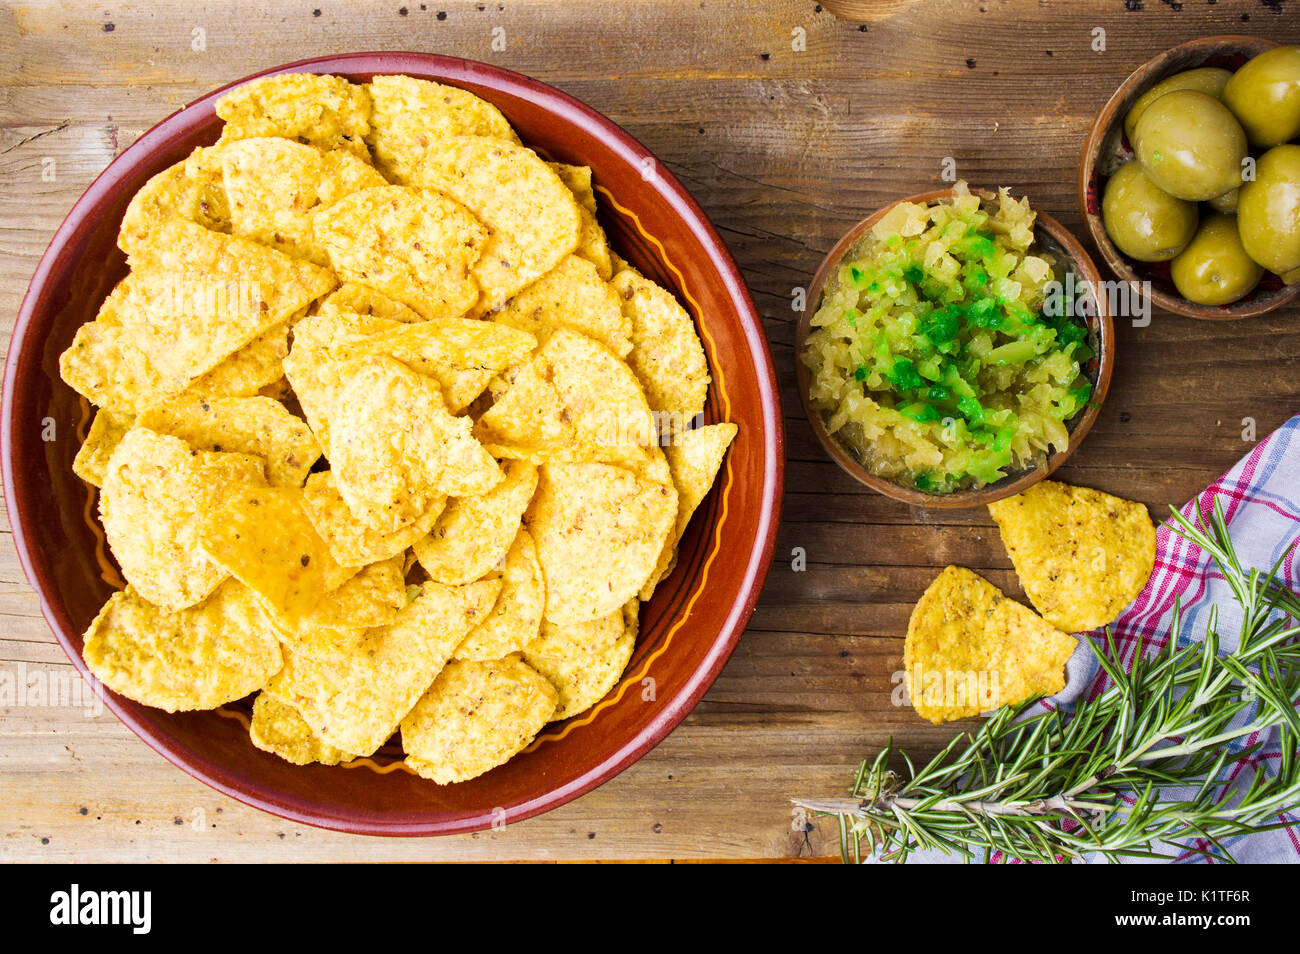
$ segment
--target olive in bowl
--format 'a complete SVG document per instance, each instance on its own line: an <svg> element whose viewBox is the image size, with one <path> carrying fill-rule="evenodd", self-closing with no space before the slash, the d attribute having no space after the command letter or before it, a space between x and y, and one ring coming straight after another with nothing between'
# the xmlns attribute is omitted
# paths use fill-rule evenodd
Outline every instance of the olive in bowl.
<svg viewBox="0 0 1300 954"><path fill-rule="evenodd" d="M1086 224L1102 256L1121 280L1139 289L1164 310L1201 319L1233 319L1263 314L1300 296L1300 257L1290 237L1300 243L1300 180L1285 152L1265 162L1261 184L1258 167L1268 150L1259 144L1289 132L1292 87L1300 103L1300 47L1282 47L1261 37L1223 36L1193 41L1168 50L1133 72L1101 110L1090 132L1079 169L1080 202ZM1244 218L1240 208L1246 195L1251 195ZM1223 261L1208 260L1211 251Z"/></svg>
<svg viewBox="0 0 1300 954"><path fill-rule="evenodd" d="M1243 185L1240 191L1237 217L1242 241L1248 254L1263 266L1281 276L1284 282L1294 287L1300 282L1300 145L1277 145L1258 159L1254 180Z"/></svg>
<svg viewBox="0 0 1300 954"><path fill-rule="evenodd" d="M1239 121L1218 99L1198 90L1180 89L1161 96L1145 110L1135 127L1137 159L1152 182L1174 197L1189 201L1208 201L1236 189L1242 183L1243 163L1248 154L1247 139Z"/></svg>

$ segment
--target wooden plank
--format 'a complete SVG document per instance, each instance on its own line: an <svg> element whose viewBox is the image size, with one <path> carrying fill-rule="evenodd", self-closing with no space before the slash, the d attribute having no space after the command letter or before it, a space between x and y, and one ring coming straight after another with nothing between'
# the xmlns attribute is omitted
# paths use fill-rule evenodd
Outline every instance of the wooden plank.
<svg viewBox="0 0 1300 954"><path fill-rule="evenodd" d="M824 857L836 851L834 834L823 823L806 832L789 798L841 793L858 763L893 738L919 758L935 752L955 730L927 725L894 698L906 620L915 599L946 561L966 563L1015 596L1022 595L986 512L919 511L871 493L841 473L816 446L795 393L792 297L843 231L887 200L935 186L945 156L973 183L1012 186L1079 233L1073 176L1092 116L1129 71L1162 49L1197 36L1240 31L1300 42L1300 22L1278 5L1236 0L1205 4L923 0L876 5L868 23L839 20L814 3L626 0L613 18L608 0L502 2L293 0L272 5L229 0L91 5L40 0L0 6L0 319L5 343L28 280L57 225L92 179L144 129L210 89L276 63L346 50L415 49L479 58L553 83L601 110L651 147L699 200L737 259L763 318L776 364L788 431L788 488L775 562L753 622L716 684L678 730L627 772L572 804L502 831L440 839L369 839L291 825L220 796L170 766L109 715L67 705L0 708L0 858L17 861L220 860L730 859ZM1194 494L1248 450L1247 418L1260 438L1300 407L1300 308L1237 323L1200 323L1157 313L1148 327L1118 324L1115 379L1093 432L1061 478L1142 500L1158 515ZM74 673L45 624L0 517L0 669L58 681ZM491 49L493 27L505 29L506 49ZM807 554L805 571L790 565L796 546ZM1106 30L1106 51L1091 48L1097 27Z"/></svg>

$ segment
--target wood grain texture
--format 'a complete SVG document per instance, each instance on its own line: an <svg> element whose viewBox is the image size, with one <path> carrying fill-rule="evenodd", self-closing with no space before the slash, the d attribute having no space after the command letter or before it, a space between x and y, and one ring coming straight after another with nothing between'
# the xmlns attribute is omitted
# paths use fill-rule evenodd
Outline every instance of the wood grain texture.
<svg viewBox="0 0 1300 954"><path fill-rule="evenodd" d="M845 228L890 199L936 186L946 156L972 184L1012 186L1081 235L1073 184L1080 148L1093 115L1127 73L1161 49L1198 36L1242 31L1300 43L1300 23L1289 3L1021 0L896 2L865 24L840 20L809 2L624 0L613 19L608 0L492 3L312 0L266 4L168 1L144 4L0 3L0 318L5 340L37 260L66 211L102 168L143 130L196 96L259 69L304 57L355 50L413 49L478 58L534 76L584 99L646 143L695 195L735 254L761 311L780 379L788 429L787 494L776 562L749 630L710 693L670 738L618 778L555 812L494 832L440 839L378 839L334 834L280 821L217 794L167 764L109 715L66 705L0 707L0 859L9 861L659 859L818 857L836 852L834 832L823 823L806 832L789 808L792 795L839 795L860 759L894 738L918 756L933 753L955 730L930 726L891 700L909 608L942 565L962 562L1020 596L1008 559L985 512L924 512L870 493L843 474L818 450L794 392L792 297ZM1201 323L1156 312L1148 328L1118 322L1115 379L1095 429L1059 477L1142 501L1158 516L1202 488L1246 451L1243 419L1262 437L1300 408L1300 309L1227 325ZM5 521L0 532L0 668L57 679L72 673L21 573ZM806 548L808 569L792 572L790 552ZM1106 30L1106 52L1090 48L1096 27ZM494 27L505 28L506 49L491 49Z"/></svg>

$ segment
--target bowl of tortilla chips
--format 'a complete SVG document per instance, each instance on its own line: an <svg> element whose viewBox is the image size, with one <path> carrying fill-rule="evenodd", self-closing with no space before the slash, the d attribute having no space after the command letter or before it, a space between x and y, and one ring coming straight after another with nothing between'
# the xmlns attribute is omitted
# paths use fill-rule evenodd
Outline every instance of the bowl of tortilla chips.
<svg viewBox="0 0 1300 954"><path fill-rule="evenodd" d="M750 617L772 554L782 483L782 421L771 363L755 310L737 268L697 203L645 148L594 110L547 85L482 63L416 53L361 53L299 62L232 83L163 120L119 156L76 203L39 264L19 314L5 370L2 432L6 500L18 553L56 638L121 720L167 759L221 792L292 820L361 834L428 835L499 827L560 805L616 775L673 730L716 678Z"/></svg>

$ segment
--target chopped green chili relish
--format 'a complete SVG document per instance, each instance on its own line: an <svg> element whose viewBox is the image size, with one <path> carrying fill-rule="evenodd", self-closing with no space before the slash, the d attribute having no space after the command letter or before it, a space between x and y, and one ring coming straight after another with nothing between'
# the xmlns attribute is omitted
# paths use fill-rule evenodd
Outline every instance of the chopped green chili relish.
<svg viewBox="0 0 1300 954"><path fill-rule="evenodd" d="M952 201L926 207L910 203L896 206L848 253L827 284L801 358L812 371L811 396L830 429L873 473L935 495L984 485L1043 462L1050 450L1068 444L1067 422L1085 409L1093 388L1081 369L1093 355L1086 326L1067 309L1064 317L1050 317L1042 307L1056 277L1051 257L1031 253L1034 215L1026 200L1013 201L1003 189L997 201L983 203L959 182Z"/></svg>

